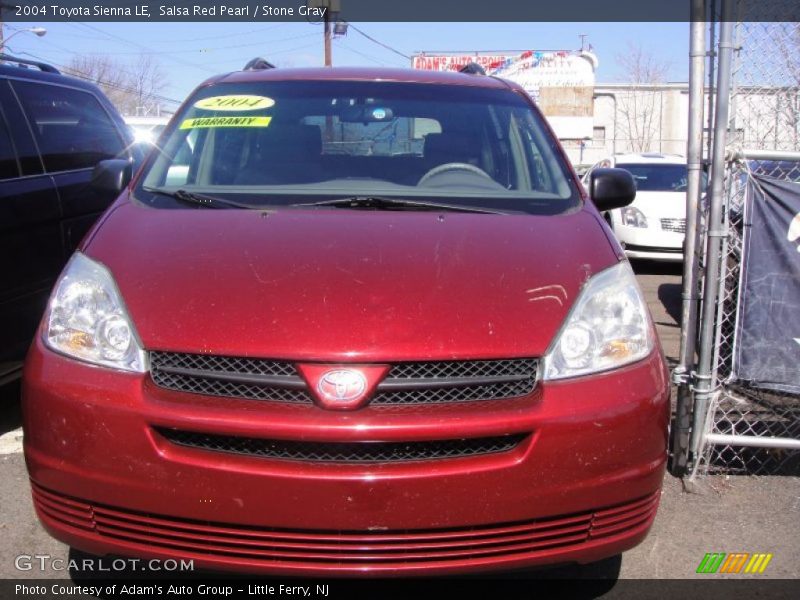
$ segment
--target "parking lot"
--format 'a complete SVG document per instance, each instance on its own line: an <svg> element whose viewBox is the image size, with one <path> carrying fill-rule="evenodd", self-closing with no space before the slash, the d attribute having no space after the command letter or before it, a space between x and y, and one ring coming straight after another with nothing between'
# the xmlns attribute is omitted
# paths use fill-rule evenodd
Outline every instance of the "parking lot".
<svg viewBox="0 0 800 600"><path fill-rule="evenodd" d="M653 530L644 543L624 555L619 574L621 578L662 578L721 577L694 574L706 552L767 552L775 555L763 575L730 575L736 577L797 578L799 572L800 538L797 534L797 523L800 516L800 477L738 477L716 476L702 479L696 493L684 493L682 481L666 475L661 505ZM0 502L3 508L0 524L0 578L65 577L63 572L17 571L13 559L19 554L46 554L56 557L66 557L68 549L48 536L36 521L31 503L21 446L20 411L17 385L3 389L0 407ZM681 292L679 265L635 264L640 284L644 290L670 364L674 365L678 353ZM615 568L613 564L608 575L613 576Z"/></svg>

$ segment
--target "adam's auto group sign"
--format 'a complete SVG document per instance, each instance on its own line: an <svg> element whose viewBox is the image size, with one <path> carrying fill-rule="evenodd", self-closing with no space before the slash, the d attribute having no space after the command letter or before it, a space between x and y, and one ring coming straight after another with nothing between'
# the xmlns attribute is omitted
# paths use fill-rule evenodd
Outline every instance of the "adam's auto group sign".
<svg viewBox="0 0 800 600"><path fill-rule="evenodd" d="M412 66L416 69L441 71L458 70L468 64L473 62L478 64L488 71L494 65L499 64L508 59L514 58L517 55L505 54L456 54L444 55L442 54L430 55L424 53L413 56L412 61Z"/></svg>
<svg viewBox="0 0 800 600"><path fill-rule="evenodd" d="M532 96L547 117L559 137L563 139L580 139L592 136L593 92L597 59L591 52L579 51L538 51L530 50L519 53L419 53L412 58L412 66L417 69L443 71L458 70L470 63L475 63L483 67L487 74L504 78L518 83Z"/></svg>

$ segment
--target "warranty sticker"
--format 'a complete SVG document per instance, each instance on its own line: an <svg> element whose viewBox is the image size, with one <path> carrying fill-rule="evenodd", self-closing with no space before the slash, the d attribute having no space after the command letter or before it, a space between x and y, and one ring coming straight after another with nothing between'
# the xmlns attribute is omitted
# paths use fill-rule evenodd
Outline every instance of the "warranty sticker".
<svg viewBox="0 0 800 600"><path fill-rule="evenodd" d="M195 108L206 110L221 111L243 111L263 109L271 107L275 105L275 101L271 98L263 96L251 95L227 95L225 96L218 96L201 99L194 103Z"/></svg>
<svg viewBox="0 0 800 600"><path fill-rule="evenodd" d="M268 127L272 119L270 116L262 117L254 117L232 116L230 117L217 117L195 118L187 119L182 122L179 129L217 128L222 127Z"/></svg>

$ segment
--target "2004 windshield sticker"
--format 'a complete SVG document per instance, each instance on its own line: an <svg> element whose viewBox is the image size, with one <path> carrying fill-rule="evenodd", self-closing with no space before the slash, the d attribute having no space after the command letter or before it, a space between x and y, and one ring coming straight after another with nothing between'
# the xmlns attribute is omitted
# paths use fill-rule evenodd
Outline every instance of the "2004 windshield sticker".
<svg viewBox="0 0 800 600"><path fill-rule="evenodd" d="M198 109L206 111L223 112L233 111L242 112L264 109L274 106L275 101L271 98L265 96L247 95L227 95L210 97L196 101L193 106ZM271 121L272 116L217 116L213 117L201 117L186 119L180 124L180 129L214 128L223 127L268 127Z"/></svg>
<svg viewBox="0 0 800 600"><path fill-rule="evenodd" d="M275 101L271 98L265 96L251 95L226 95L206 98L196 101L193 106L199 109L211 111L249 111L269 108L275 105Z"/></svg>

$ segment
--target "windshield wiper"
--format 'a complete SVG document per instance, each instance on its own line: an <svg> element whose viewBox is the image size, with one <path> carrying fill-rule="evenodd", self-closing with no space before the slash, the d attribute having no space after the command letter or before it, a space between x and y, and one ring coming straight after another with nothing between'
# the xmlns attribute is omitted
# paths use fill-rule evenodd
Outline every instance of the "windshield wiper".
<svg viewBox="0 0 800 600"><path fill-rule="evenodd" d="M484 207L452 204L377 196L353 196L313 202L293 204L290 206L297 207L325 207L348 208L364 208L380 210L394 210L413 209L430 210L434 211L439 210L458 212L494 214L507 214L515 211L507 211Z"/></svg>
<svg viewBox="0 0 800 600"><path fill-rule="evenodd" d="M232 208L255 209L259 207L198 193L188 191L183 189L173 190L169 190L157 188L142 188L146 191L168 196L177 200L183 203L207 208L222 209Z"/></svg>

